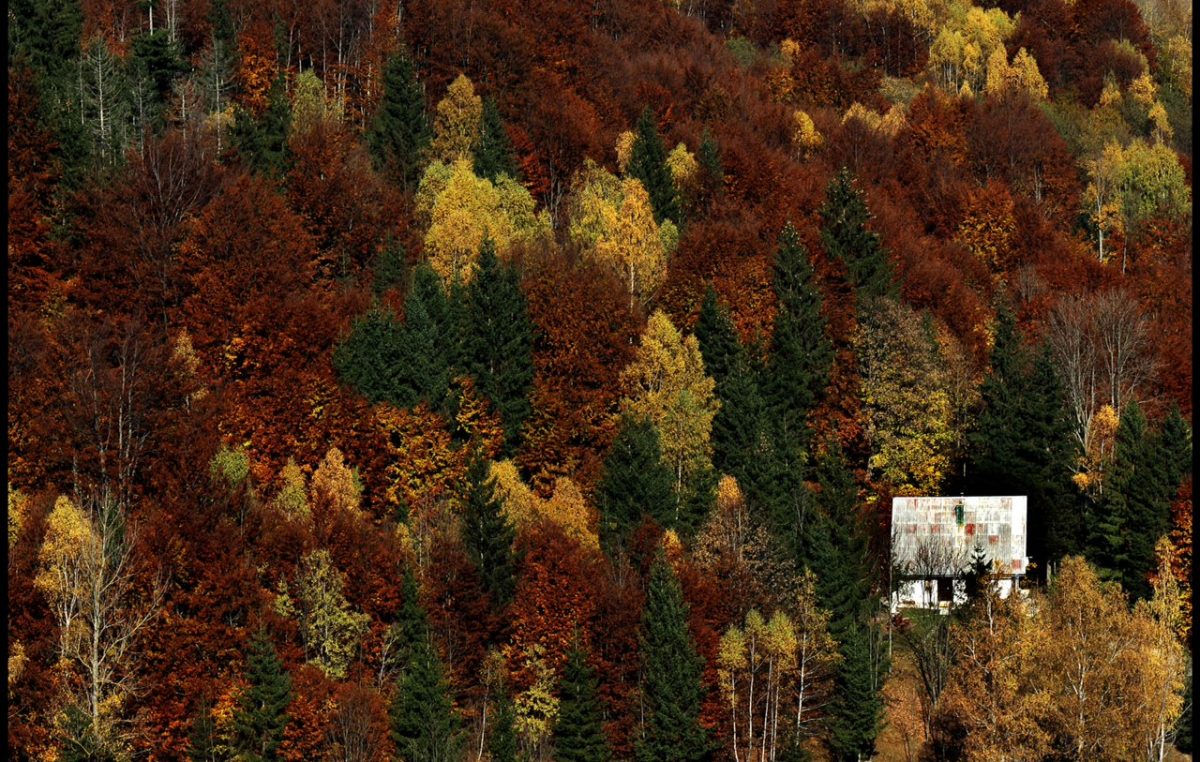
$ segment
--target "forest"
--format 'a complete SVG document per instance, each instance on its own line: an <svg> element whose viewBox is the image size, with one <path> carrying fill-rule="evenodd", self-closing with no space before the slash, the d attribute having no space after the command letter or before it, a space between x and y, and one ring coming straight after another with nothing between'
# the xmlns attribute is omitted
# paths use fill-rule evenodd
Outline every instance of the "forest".
<svg viewBox="0 0 1200 762"><path fill-rule="evenodd" d="M1192 7L1185 0L436 0L10 0L8 16L8 337L7 756L17 761L602 762L1128 761L1190 760L1192 701ZM892 553L893 496L1027 495L1029 572L1018 595L1000 596L996 564L977 557L966 579L968 600L945 614L887 605L903 570Z"/></svg>

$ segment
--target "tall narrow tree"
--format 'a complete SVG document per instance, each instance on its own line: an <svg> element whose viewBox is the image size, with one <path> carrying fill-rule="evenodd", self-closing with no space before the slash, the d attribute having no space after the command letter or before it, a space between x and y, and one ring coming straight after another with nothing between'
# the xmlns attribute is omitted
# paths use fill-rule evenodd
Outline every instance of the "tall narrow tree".
<svg viewBox="0 0 1200 762"><path fill-rule="evenodd" d="M390 56L385 68L383 79L383 94L367 138L377 165L387 172L407 189L414 188L419 180L427 149L432 138L432 132L426 111L424 87L418 80L412 60L405 53Z"/></svg>
<svg viewBox="0 0 1200 762"><path fill-rule="evenodd" d="M504 513L501 501L496 497L494 480L489 477L489 464L476 446L467 470L466 501L463 517L463 539L469 556L477 568L488 592L497 606L504 606L511 600L515 586L515 573L512 547L515 534Z"/></svg>
<svg viewBox="0 0 1200 762"><path fill-rule="evenodd" d="M666 152L651 109L646 108L638 121L635 138L627 171L628 176L639 179L649 195L656 222L661 224L664 219L669 219L678 224L680 219L677 190L666 162Z"/></svg>
<svg viewBox="0 0 1200 762"><path fill-rule="evenodd" d="M481 131L480 139L474 150L474 167L476 175L495 181L502 174L516 179L520 179L512 146L495 101L490 98L484 98L483 103Z"/></svg>
<svg viewBox="0 0 1200 762"><path fill-rule="evenodd" d="M277 655L274 645L265 630L260 629L252 638L247 660L246 680L248 684L233 716L233 746L240 758L253 762L271 762L281 759L279 749L289 722L288 708L292 700L291 679Z"/></svg>
<svg viewBox="0 0 1200 762"><path fill-rule="evenodd" d="M688 610L678 579L660 551L651 567L646 606L642 617L641 642L643 665L642 693L645 710L645 727L635 749L638 762L697 762L710 759L713 748L707 732L700 724L699 717L703 690L701 680L704 661L697 653L687 625Z"/></svg>
<svg viewBox="0 0 1200 762"><path fill-rule="evenodd" d="M587 663L586 654L577 638L569 651L560 688L559 711L552 738L556 762L607 762L613 758L603 729L602 714L597 692L598 683L593 670Z"/></svg>
<svg viewBox="0 0 1200 762"><path fill-rule="evenodd" d="M706 287L704 298L694 332L699 343L706 373L714 379L718 396L722 396L722 385L729 373L736 357L740 350L740 343L734 326L727 309L719 304L717 293L710 282Z"/></svg>
<svg viewBox="0 0 1200 762"><path fill-rule="evenodd" d="M601 541L610 552L622 548L628 535L647 513L663 526L669 525L675 506L672 473L662 462L658 431L648 419L626 415L620 420L618 433L605 460L603 473L597 488L597 503L600 513L600 527Z"/></svg>
<svg viewBox="0 0 1200 762"><path fill-rule="evenodd" d="M853 175L844 167L829 184L825 202L820 211L822 221L821 234L822 242L828 255L843 262L846 266L850 283L864 296L895 296L897 291L888 257L877 234L867 229L866 224L870 217L863 192L855 187Z"/></svg>

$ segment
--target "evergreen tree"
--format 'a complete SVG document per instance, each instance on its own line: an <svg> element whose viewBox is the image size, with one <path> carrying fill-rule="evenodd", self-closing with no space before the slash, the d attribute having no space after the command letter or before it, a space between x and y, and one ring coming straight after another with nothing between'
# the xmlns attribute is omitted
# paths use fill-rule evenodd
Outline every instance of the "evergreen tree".
<svg viewBox="0 0 1200 762"><path fill-rule="evenodd" d="M462 358L464 369L475 378L480 392L493 402L504 423L508 450L515 449L521 425L531 412L529 397L534 378L533 357L533 329L524 295L520 286L520 277L515 267L498 261L492 240L485 239L481 248L477 273L464 294L467 327L462 334Z"/></svg>
<svg viewBox="0 0 1200 762"><path fill-rule="evenodd" d="M460 720L454 711L448 681L442 664L427 636L414 644L411 662L405 672L390 708L391 737L404 762L457 762L463 745Z"/></svg>
<svg viewBox="0 0 1200 762"><path fill-rule="evenodd" d="M200 704L194 717L189 735L189 742L187 753L190 762L217 762L217 731L211 712L211 704L205 699Z"/></svg>
<svg viewBox="0 0 1200 762"><path fill-rule="evenodd" d="M143 83L142 94L143 101L140 122L144 127L156 131L162 128L175 79L189 71L178 43L172 41L166 28L153 32L148 32L135 37L133 43L133 66L135 77Z"/></svg>
<svg viewBox="0 0 1200 762"><path fill-rule="evenodd" d="M495 495L495 485L488 473L488 463L476 446L468 466L466 500L463 518L463 539L469 556L478 569L485 587L498 607L505 605L511 600L515 587L515 572L512 546L516 534L504 514L501 502Z"/></svg>
<svg viewBox="0 0 1200 762"><path fill-rule="evenodd" d="M406 566L402 580L402 605L396 621L393 625L398 647L396 661L401 671L406 670L412 661L417 644L428 641L429 635L429 626L426 612L420 601L419 585L413 569Z"/></svg>
<svg viewBox="0 0 1200 762"><path fill-rule="evenodd" d="M408 281L408 269L407 256L404 246L398 241L388 239L378 253L373 269L372 288L374 294L378 296L393 288L401 286Z"/></svg>
<svg viewBox="0 0 1200 762"><path fill-rule="evenodd" d="M830 710L830 734L829 745L836 759L857 762L873 757L875 753L875 742L881 727L882 701L879 691L879 672L871 656L867 625L859 625L844 631L839 640L842 659L838 666L835 679L835 697Z"/></svg>
<svg viewBox="0 0 1200 762"><path fill-rule="evenodd" d="M660 551L651 567L649 584L640 637L643 662L643 700L645 708L645 732L636 744L636 757L641 762L692 762L711 759L712 746L706 730L699 723L702 688L703 661L697 653L687 627L688 608L676 576Z"/></svg>
<svg viewBox="0 0 1200 762"><path fill-rule="evenodd" d="M740 344L736 330L727 310L718 303L717 293L710 282L706 287L704 298L694 332L698 340L707 374L715 380L717 396L722 397L722 386L740 349Z"/></svg>
<svg viewBox="0 0 1200 762"><path fill-rule="evenodd" d="M397 402L395 383L402 370L405 359L402 353L403 330L389 310L376 306L355 321L348 336L336 347L333 356L333 366L340 379L373 403L385 400Z"/></svg>
<svg viewBox="0 0 1200 762"><path fill-rule="evenodd" d="M617 435L608 453L597 489L597 504L600 514L600 528L601 540L610 551L621 548L630 531L635 528L645 514L649 514L664 527L669 525L675 503L672 472L661 462L661 450L658 432L648 419L628 416L622 416Z"/></svg>
<svg viewBox="0 0 1200 762"><path fill-rule="evenodd" d="M404 54L389 57L383 75L383 93L367 139L378 167L388 172L407 189L415 187L418 181L432 133L426 112L424 87L417 79L413 62Z"/></svg>
<svg viewBox="0 0 1200 762"><path fill-rule="evenodd" d="M627 171L628 176L639 179L650 197L656 223L661 224L664 219L669 219L678 225L680 221L678 197L674 182L666 163L666 152L650 108L645 108L637 125L635 138Z"/></svg>
<svg viewBox="0 0 1200 762"><path fill-rule="evenodd" d="M278 657L274 646L266 631L260 629L251 640L247 663L246 681L248 685L240 700L233 717L233 747L241 759L251 762L268 762L280 759L278 751L289 721L287 710L292 700L291 679Z"/></svg>
<svg viewBox="0 0 1200 762"><path fill-rule="evenodd" d="M58 758L64 762L118 762L122 757L113 749L113 744L98 736L92 722L90 714L72 703L64 711L62 725L57 729L61 746Z"/></svg>
<svg viewBox="0 0 1200 762"><path fill-rule="evenodd" d="M519 173L511 144L495 101L490 98L484 98L481 123L481 136L474 152L474 169L476 175L494 181L502 174L519 180Z"/></svg>
<svg viewBox="0 0 1200 762"><path fill-rule="evenodd" d="M1080 512L1070 478L1073 448L1062 388L1047 347L1043 346L1032 361L1017 335L1014 316L1005 307L999 310L990 370L980 387L982 410L968 438L968 467L961 491L977 494L1026 495L1029 521L1029 554L1042 566L1080 548Z"/></svg>
<svg viewBox="0 0 1200 762"><path fill-rule="evenodd" d="M80 0L13 0L8 3L8 62L11 67L19 60L43 77L52 79L69 74L78 58L83 26L83 14Z"/></svg>
<svg viewBox="0 0 1200 762"><path fill-rule="evenodd" d="M450 306L439 278L426 262L416 269L413 283L405 303L405 322L403 336L403 349L405 365L397 382L401 393L399 399L410 401L396 403L402 406L410 406L423 400L436 410L445 402L450 380L450 364L454 361L456 352L446 350L458 346L458 333L450 318Z"/></svg>
<svg viewBox="0 0 1200 762"><path fill-rule="evenodd" d="M733 475L746 492L751 481L751 471L755 469L755 461L764 456L764 449L770 450L765 438L766 407L758 387L758 375L745 351L740 351L734 357L725 381L717 386L721 406L714 418L712 427L713 465L717 471Z"/></svg>
<svg viewBox="0 0 1200 762"><path fill-rule="evenodd" d="M826 201L820 211L822 221L821 236L823 245L829 257L842 260L847 268L849 281L858 291L861 296L882 296L895 297L897 291L889 261L878 235L865 227L870 216L862 191L854 187L854 179L849 171L843 168L828 185Z"/></svg>
<svg viewBox="0 0 1200 762"><path fill-rule="evenodd" d="M495 702L491 731L487 739L487 748L491 758L491 762L517 762L518 742L515 726L515 709L512 701L502 687Z"/></svg>
<svg viewBox="0 0 1200 762"><path fill-rule="evenodd" d="M806 250L793 226L789 222L782 230L773 270L773 285L778 305L770 348L770 355L762 389L769 415L782 441L803 442L806 416L829 382L833 357L833 346L826 334L825 321L821 313L821 296L813 281L813 273Z"/></svg>
<svg viewBox="0 0 1200 762"><path fill-rule="evenodd" d="M286 93L285 75L281 72L276 78L269 92L267 109L257 118L244 109L239 108L236 115L231 138L239 153L254 171L281 178L286 172L289 161L288 137L291 118L291 109Z"/></svg>
<svg viewBox="0 0 1200 762"><path fill-rule="evenodd" d="M723 188L724 175L720 147L706 126L703 131L700 145L698 149L697 158L701 171L701 186L705 198L710 201L720 195Z"/></svg>
<svg viewBox="0 0 1200 762"><path fill-rule="evenodd" d="M553 741L556 762L606 762L613 757L603 729L602 710L598 697L598 682L591 667L587 664L586 656L577 639L569 651L560 688L559 714L554 728Z"/></svg>
<svg viewBox="0 0 1200 762"><path fill-rule="evenodd" d="M1164 488L1170 495L1170 499L1174 498L1177 491L1192 470L1192 433L1189 425L1182 415L1177 405L1173 405L1170 412L1163 422L1158 441L1163 466Z"/></svg>

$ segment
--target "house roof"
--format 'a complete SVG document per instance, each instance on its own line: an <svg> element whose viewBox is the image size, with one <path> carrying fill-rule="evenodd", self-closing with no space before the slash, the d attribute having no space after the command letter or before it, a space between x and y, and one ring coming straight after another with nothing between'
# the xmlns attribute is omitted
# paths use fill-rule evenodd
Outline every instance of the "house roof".
<svg viewBox="0 0 1200 762"><path fill-rule="evenodd" d="M980 546L998 573L1022 575L1026 572L1027 496L973 496L955 497L923 496L893 498L892 515L892 543L894 561L905 568L907 574L918 577L957 576L970 565L974 549Z"/></svg>

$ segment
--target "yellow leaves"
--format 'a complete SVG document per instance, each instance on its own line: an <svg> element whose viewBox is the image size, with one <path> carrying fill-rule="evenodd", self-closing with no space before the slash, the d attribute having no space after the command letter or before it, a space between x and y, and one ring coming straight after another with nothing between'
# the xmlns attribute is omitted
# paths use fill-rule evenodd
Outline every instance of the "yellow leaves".
<svg viewBox="0 0 1200 762"><path fill-rule="evenodd" d="M327 453L313 474L311 486L314 497L334 510L356 513L360 510L362 488L356 475L345 462L342 452L334 446Z"/></svg>
<svg viewBox="0 0 1200 762"><path fill-rule="evenodd" d="M539 214L528 191L510 178L502 176L496 184L475 175L470 158L458 158L449 166L439 162L431 163L423 177L414 200L414 210L418 220L428 225L423 243L432 267L447 283L457 279L465 284L474 277L479 249L485 237L494 241L498 257L507 257L513 246L551 236L549 216L544 210Z"/></svg>
<svg viewBox="0 0 1200 762"><path fill-rule="evenodd" d="M1160 65L1163 71L1167 72L1172 82L1189 100L1192 96L1192 44L1189 38L1181 35L1177 35L1170 38L1164 47L1160 60Z"/></svg>
<svg viewBox="0 0 1200 762"><path fill-rule="evenodd" d="M7 681L10 701L12 697L12 690L13 686L21 677L28 661L23 644L19 640L12 641L7 661L7 670L8 674Z"/></svg>
<svg viewBox="0 0 1200 762"><path fill-rule="evenodd" d="M250 463L248 455L244 447L240 446L233 448L223 445L219 451L215 454L210 465L210 473L214 479L223 480L230 490L236 490L246 479L249 474Z"/></svg>
<svg viewBox="0 0 1200 762"><path fill-rule="evenodd" d="M1008 270L1017 228L1014 203L1010 195L999 186L971 193L966 201L964 216L956 234L956 240L989 267L994 276Z"/></svg>
<svg viewBox="0 0 1200 762"><path fill-rule="evenodd" d="M699 172L699 165L695 157L682 142L669 152L666 158L666 164L674 182L677 188L686 188L695 185Z"/></svg>
<svg viewBox="0 0 1200 762"><path fill-rule="evenodd" d="M697 339L693 335L683 338L664 311L656 310L650 317L635 358L622 373L621 380L626 394L621 401L622 411L649 418L660 431L663 461L675 472L678 486L686 474L694 473L705 465L711 456L710 438L712 421L720 405L714 395L714 381L706 375Z"/></svg>
<svg viewBox="0 0 1200 762"><path fill-rule="evenodd" d="M35 586L53 601L72 594L78 582L71 573L71 565L83 556L93 551L97 540L90 518L69 498L60 495L48 517L45 538L39 553L39 560L43 568L35 579Z"/></svg>
<svg viewBox="0 0 1200 762"><path fill-rule="evenodd" d="M563 477L556 479L552 496L545 501L536 495L521 478L519 473L512 461L507 459L490 464L489 478L495 482L495 495L501 502L506 517L519 533L541 520L550 521L563 529L565 534L580 542L584 547L599 549L598 535L592 529L593 522L591 512L580 489L571 479Z"/></svg>
<svg viewBox="0 0 1200 762"><path fill-rule="evenodd" d="M1020 48L1014 57L1011 66L1007 60L1004 46L998 46L992 53L988 60L985 92L992 97L1001 97L1008 92L1024 91L1036 101L1045 101L1048 96L1048 86L1041 74L1035 58L1024 48Z"/></svg>
<svg viewBox="0 0 1200 762"><path fill-rule="evenodd" d="M634 132L626 130L619 134L616 141L615 149L619 171L624 173L627 169L632 156L633 147L636 141L636 136ZM592 161L589 159L585 159L585 167L587 162Z"/></svg>
<svg viewBox="0 0 1200 762"><path fill-rule="evenodd" d="M286 464L280 473L282 485L275 499L274 503L284 515L293 520L307 520L311 515L310 510L305 475L293 459L289 458Z"/></svg>
<svg viewBox="0 0 1200 762"><path fill-rule="evenodd" d="M823 144L824 138L816 128L810 116L802 110L796 110L793 115L793 127L791 137L791 141L794 154L801 159L807 159Z"/></svg>
<svg viewBox="0 0 1200 762"><path fill-rule="evenodd" d="M1119 415L1111 405L1105 404L1093 415L1087 434L1086 452L1079 459L1078 470L1072 477L1073 482L1083 493L1096 494L1102 489L1103 480L1114 455L1116 434L1119 427Z"/></svg>
<svg viewBox="0 0 1200 762"><path fill-rule="evenodd" d="M465 75L460 74L448 87L446 96L437 104L434 120L434 136L430 146L431 153L437 161L449 163L470 158L473 150L481 137L482 99L475 93L473 85Z"/></svg>
<svg viewBox="0 0 1200 762"><path fill-rule="evenodd" d="M960 95L970 94L986 86L989 74L989 62L993 60L997 49L1003 49L1004 40L1010 36L1015 27L1015 22L997 7L987 11L972 5L965 15L955 15L943 25L930 48L928 68L938 82L949 91L958 91Z"/></svg>
<svg viewBox="0 0 1200 762"><path fill-rule="evenodd" d="M290 130L292 135L301 134L327 121L338 119L341 115L336 103L330 103L327 97L324 84L311 68L298 75L293 86L292 111Z"/></svg>
<svg viewBox="0 0 1200 762"><path fill-rule="evenodd" d="M537 747L549 739L554 723L558 716L559 700L553 693L557 681L553 670L546 659L545 648L539 644L532 644L521 655L526 670L535 677L529 688L516 696L514 700L515 728L530 746Z"/></svg>
<svg viewBox="0 0 1200 762"><path fill-rule="evenodd" d="M1114 77L1106 76L1098 104L1099 108L1119 107L1121 98L1120 88Z"/></svg>
<svg viewBox="0 0 1200 762"><path fill-rule="evenodd" d="M11 481L8 485L8 547L11 551L19 536L24 523L27 499L19 490L14 490Z"/></svg>
<svg viewBox="0 0 1200 762"><path fill-rule="evenodd" d="M876 112L868 109L858 102L854 102L843 116L842 123L857 119L869 129L892 138L896 136L905 125L904 108L901 104L893 104L885 115L881 116Z"/></svg>
<svg viewBox="0 0 1200 762"><path fill-rule="evenodd" d="M785 38L780 44L780 52L783 58L785 65L790 68L793 64L797 56L800 52L800 45L795 41L789 38Z"/></svg>
<svg viewBox="0 0 1200 762"><path fill-rule="evenodd" d="M1154 140L1158 143L1165 143L1171 140L1174 134L1173 129L1170 124L1168 115L1165 108L1161 102L1155 101L1150 107L1148 115L1152 128Z"/></svg>

